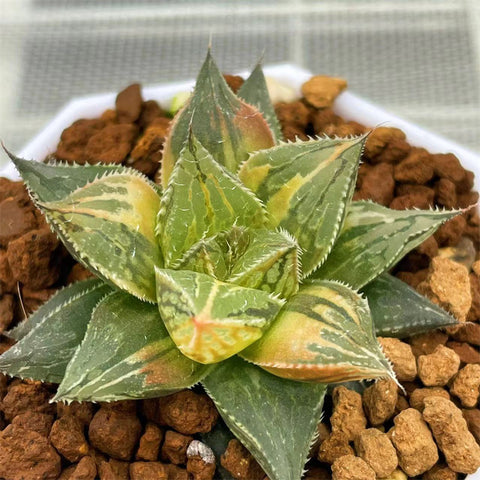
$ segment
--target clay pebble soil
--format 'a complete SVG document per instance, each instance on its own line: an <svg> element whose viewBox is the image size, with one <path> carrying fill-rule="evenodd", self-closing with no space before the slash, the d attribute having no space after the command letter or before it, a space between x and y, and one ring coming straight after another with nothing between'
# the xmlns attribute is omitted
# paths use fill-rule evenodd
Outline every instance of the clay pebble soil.
<svg viewBox="0 0 480 480"><path fill-rule="evenodd" d="M480 466L480 420L479 397L480 371L480 265L479 261L480 223L477 209L470 209L441 227L438 232L409 254L393 270L397 276L466 322L462 326L418 336L405 341L386 338L379 339L395 370L404 390L388 379L373 383L362 394L340 385L326 401L326 415L318 427L318 437L311 450L305 480L402 479L454 480L474 471ZM237 440L231 440L222 455L215 456L199 435L209 431L221 420L211 400L198 388L158 399L97 404L88 403L50 404L56 385L0 376L0 477L9 480L153 480L211 480L220 464L236 480L268 480L259 465ZM0 333L6 331L47 300L58 288L91 275L73 260L49 229L41 213L33 205L22 183L0 178ZM410 146L401 130L379 126L369 135L358 177L354 199L369 199L394 209L442 207L463 209L477 202L479 194L473 191L473 173L464 169L453 154L431 154L424 149ZM170 119L155 101L143 101L139 85L132 85L118 95L115 109L105 111L99 119L79 120L64 131L54 157L72 163L104 162L132 166L151 178L156 176ZM335 97L347 86L343 80L326 77L314 77L304 87L302 100L275 105L285 138L292 140L316 135L343 136L364 134L368 129L359 123L345 121L331 110ZM239 77L225 76L234 91L244 81ZM7 350L13 343L4 334L0 338L0 352Z"/></svg>

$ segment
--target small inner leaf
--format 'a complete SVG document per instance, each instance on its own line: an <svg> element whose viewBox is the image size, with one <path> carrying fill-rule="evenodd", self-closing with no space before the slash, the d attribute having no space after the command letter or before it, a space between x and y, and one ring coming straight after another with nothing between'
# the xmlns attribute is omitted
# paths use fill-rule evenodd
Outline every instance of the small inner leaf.
<svg viewBox="0 0 480 480"><path fill-rule="evenodd" d="M255 106L263 115L267 121L272 132L276 143L283 138L279 122L270 98L266 82L260 62L258 64L240 88L237 95L251 105Z"/></svg>
<svg viewBox="0 0 480 480"><path fill-rule="evenodd" d="M374 330L367 303L360 295L346 286L335 282L314 280L308 282L300 288L299 293L289 300L270 329L266 332L262 338L241 353L242 357L274 374L287 379L326 383L394 376L390 364L384 356L374 334Z"/></svg>
<svg viewBox="0 0 480 480"><path fill-rule="evenodd" d="M312 440L321 416L323 401L326 389L324 385L295 382L276 377L238 358L234 357L221 364L206 378L202 381L209 395L213 400L226 424L256 459L267 474L270 480L297 480L301 478Z"/></svg>
<svg viewBox="0 0 480 480"><path fill-rule="evenodd" d="M105 298L94 311L84 339L67 367L64 379L59 387L55 401L63 400L72 401L107 401L155 397L172 393L191 386L201 380L209 372L209 368L194 362L182 355L170 338L161 320L156 306L143 302L123 292L116 292Z"/></svg>
<svg viewBox="0 0 480 480"><path fill-rule="evenodd" d="M218 362L234 355L259 338L275 317L282 306L283 302L264 291L241 287L233 284L221 282L207 275L189 271L178 271L156 268L158 300L158 309L173 340L182 353L193 360L206 364Z"/></svg>
<svg viewBox="0 0 480 480"><path fill-rule="evenodd" d="M388 270L407 253L428 238L443 223L462 212L452 211L393 210L371 202L362 201L352 203L349 208L343 229L333 249L323 266L315 273L315 277L341 281L349 284L354 288L361 288L382 273Z"/></svg>
<svg viewBox="0 0 480 480"><path fill-rule="evenodd" d="M162 265L160 252L155 235L156 216L160 206L160 197L154 188L139 175L125 174L113 174L98 179L74 191L60 201L43 202L39 204L54 228L71 254L84 265L106 281L142 299L155 301L155 287L154 266Z"/></svg>
<svg viewBox="0 0 480 480"><path fill-rule="evenodd" d="M400 280L388 274L384 273L363 288L363 292L367 297L377 336L383 336L403 338L429 331L436 328L457 325L458 321L451 315Z"/></svg>
<svg viewBox="0 0 480 480"><path fill-rule="evenodd" d="M346 211L346 207L354 191L357 168L366 137L352 139L323 139L284 144L270 149L254 153L242 166L239 172L239 177L265 204L273 225L282 227L295 237L303 251L302 263L305 277L323 262L333 246L342 226Z"/></svg>
<svg viewBox="0 0 480 480"><path fill-rule="evenodd" d="M248 158L248 153L273 146L274 142L273 136L265 120L257 109L239 99L228 86L209 52L198 76L194 92L183 109L176 116L165 144L161 168L162 185L166 189L175 163L178 159L191 134L193 134L221 165L231 172L236 172L240 164Z"/></svg>
<svg viewBox="0 0 480 480"><path fill-rule="evenodd" d="M167 267L177 260L194 244L201 239L231 228L233 225L259 227L265 224L265 213L261 203L236 177L215 161L205 148L193 137L187 147L183 150L168 187L162 199L160 211L158 217L157 231Z"/></svg>
<svg viewBox="0 0 480 480"><path fill-rule="evenodd" d="M78 282L60 291L28 319L11 332L11 336L19 341L0 357L0 370L8 375L44 381L59 383L63 378L67 364L83 338L93 310L101 299L112 291L111 288L98 279L89 279L82 282Z"/></svg>

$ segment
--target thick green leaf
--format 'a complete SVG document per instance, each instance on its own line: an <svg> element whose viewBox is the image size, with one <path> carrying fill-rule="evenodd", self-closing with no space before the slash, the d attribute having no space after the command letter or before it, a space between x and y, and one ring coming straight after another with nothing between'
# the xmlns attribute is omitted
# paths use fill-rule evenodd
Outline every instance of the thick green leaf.
<svg viewBox="0 0 480 480"><path fill-rule="evenodd" d="M160 206L160 196L141 176L129 173L106 175L74 191L59 201L40 202L39 205L71 254L84 265L106 281L144 300L155 301L155 286L154 267L162 264L160 251L155 234L156 216Z"/></svg>
<svg viewBox="0 0 480 480"><path fill-rule="evenodd" d="M367 297L377 336L383 336L403 338L429 331L436 328L455 325L459 322L452 316L400 280L388 274L382 274L362 289L366 297Z"/></svg>
<svg viewBox="0 0 480 480"><path fill-rule="evenodd" d="M172 393L197 383L208 373L209 368L194 362L182 355L170 338L159 315L156 306L140 301L134 297L123 292L116 292L105 298L94 311L83 341L68 365L64 379L59 387L55 401L107 401L155 397Z"/></svg>
<svg viewBox="0 0 480 480"><path fill-rule="evenodd" d="M347 205L353 193L358 165L366 136L352 139L322 139L291 143L285 143L271 149L254 153L242 166L239 172L239 179L264 202L271 217L273 225L282 227L296 238L304 253L302 259L304 274L307 275L321 265L331 250L343 223Z"/></svg>
<svg viewBox="0 0 480 480"><path fill-rule="evenodd" d="M158 217L157 232L167 268L195 243L201 239L230 228L234 225L263 226L265 222L265 213L261 203L236 177L215 161L205 148L193 137L187 147L183 150L177 163L169 185L162 198L160 211Z"/></svg>
<svg viewBox="0 0 480 480"><path fill-rule="evenodd" d="M294 380L327 383L394 376L390 364L383 354L376 339L367 301L350 288L336 282L314 280L306 283L300 288L299 293L289 300L272 326L260 340L241 352L242 357L281 377Z"/></svg>
<svg viewBox="0 0 480 480"><path fill-rule="evenodd" d="M287 298L296 292L298 288L300 266L299 261L299 249L295 240L287 233L283 231L256 230L239 227L233 227L232 229L196 243L182 258L179 263L175 265L175 269L185 269L207 274L213 276L219 280L226 281L249 288L255 288Z"/></svg>
<svg viewBox="0 0 480 480"><path fill-rule="evenodd" d="M206 59L199 73L194 91L184 107L176 116L165 144L161 167L162 185L166 188L175 163L178 159L191 134L193 134L221 165L231 172L236 172L240 164L248 158L248 153L273 146L274 142L273 136L265 120L256 108L244 102L234 95L215 64L209 51Z"/></svg>
<svg viewBox="0 0 480 480"><path fill-rule="evenodd" d="M89 183L106 174L119 173L127 174L132 173L139 174L135 170L119 165L104 165L100 164L94 165L71 165L63 163L47 163L25 160L15 156L7 151L7 153L16 167L32 195L37 200L45 202L56 201L60 200L77 189L84 186ZM154 188L159 188L159 186L151 183Z"/></svg>
<svg viewBox="0 0 480 480"><path fill-rule="evenodd" d="M267 121L276 141L277 142L283 138L279 122L270 98L266 82L260 63L259 62L250 75L240 88L237 95L246 102L256 107L263 115Z"/></svg>
<svg viewBox="0 0 480 480"><path fill-rule="evenodd" d="M11 336L20 340L0 357L0 371L9 375L38 380L59 383L63 378L67 364L83 338L93 310L101 299L112 291L110 287L97 279L90 279L75 284L60 291L28 319L11 332Z"/></svg>
<svg viewBox="0 0 480 480"><path fill-rule="evenodd" d="M297 480L301 478L317 425L320 420L324 396L326 388L324 385L295 382L279 378L235 357L218 366L202 383L213 400L226 424L257 460L271 480Z"/></svg>
<svg viewBox="0 0 480 480"><path fill-rule="evenodd" d="M379 275L389 269L407 253L425 240L443 223L462 212L452 211L393 210L368 201L352 202L349 208L346 220L340 235L333 249L323 266L315 273L315 277L341 281L349 284L354 288L360 288L367 284Z"/></svg>
<svg viewBox="0 0 480 480"><path fill-rule="evenodd" d="M221 282L208 275L185 270L181 271L156 268L158 300L158 309L173 340L179 349L188 357L201 363L216 363L235 354L259 338L275 317L284 302L264 291L237 286L233 284Z"/></svg>

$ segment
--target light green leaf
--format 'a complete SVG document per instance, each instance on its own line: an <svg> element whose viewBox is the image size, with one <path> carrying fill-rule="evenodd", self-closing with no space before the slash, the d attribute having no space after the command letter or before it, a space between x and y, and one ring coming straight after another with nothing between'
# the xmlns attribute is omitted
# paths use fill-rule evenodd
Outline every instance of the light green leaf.
<svg viewBox="0 0 480 480"><path fill-rule="evenodd" d="M204 364L215 363L230 357L246 347L259 338L275 317L283 304L282 300L278 299L263 291L241 287L233 284L221 282L208 275L185 270L181 271L156 268L158 307L162 318L175 344L187 357Z"/></svg>
<svg viewBox="0 0 480 480"><path fill-rule="evenodd" d="M191 134L193 134L221 165L231 172L236 172L240 163L247 159L249 152L274 146L274 139L267 123L258 110L235 96L224 80L209 51L205 61L199 73L194 91L184 108L177 114L171 127L170 134L165 144L161 168L162 186L166 188L175 163L178 159Z"/></svg>
<svg viewBox="0 0 480 480"><path fill-rule="evenodd" d="M160 251L155 234L156 216L160 206L160 198L156 191L141 176L128 173L107 175L92 182L74 191L59 201L43 202L39 203L47 218L71 254L84 265L104 280L142 299L156 301L154 267L162 264Z"/></svg>
<svg viewBox="0 0 480 480"><path fill-rule="evenodd" d="M157 232L167 268L176 261L195 243L205 237L211 236L221 231L229 229L234 225L263 226L265 222L265 213L261 203L236 177L215 161L205 148L193 137L182 153L161 202L161 207L158 217Z"/></svg>
<svg viewBox="0 0 480 480"><path fill-rule="evenodd" d="M242 357L274 374L287 379L327 383L394 376L390 364L383 354L376 339L367 301L354 291L346 286L336 282L313 280L303 285L297 294L288 301L271 327L260 340L241 352Z"/></svg>
<svg viewBox="0 0 480 480"><path fill-rule="evenodd" d="M138 172L130 168L119 165L104 165L100 164L92 165L81 165L75 164L71 165L63 163L47 163L25 160L15 156L7 151L7 153L16 167L29 190L35 199L39 201L47 202L60 200L79 188L107 174L118 173L125 174L132 173L138 175ZM145 180L155 188L159 189L159 186L152 183L145 176Z"/></svg>
<svg viewBox="0 0 480 480"><path fill-rule="evenodd" d="M237 95L251 105L255 106L263 115L267 121L272 132L275 140L277 142L283 138L279 122L270 98L266 82L260 63L259 62L250 75L240 88Z"/></svg>
<svg viewBox="0 0 480 480"><path fill-rule="evenodd" d="M271 149L254 153L242 166L239 172L239 179L264 202L274 225L285 229L295 237L303 251L302 263L305 276L321 265L331 250L343 223L347 205L353 193L358 165L366 136L352 139L322 139L291 143L285 143Z"/></svg>
<svg viewBox="0 0 480 480"><path fill-rule="evenodd" d="M123 292L116 292L105 298L94 311L83 341L68 365L63 382L59 386L55 401L109 401L127 399L149 398L168 394L191 386L201 380L208 373L209 368L194 362L182 355L170 338L159 315L156 306L143 302Z"/></svg>
<svg viewBox="0 0 480 480"><path fill-rule="evenodd" d="M322 410L323 400L326 388L324 385L295 382L278 378L235 357L218 366L202 383L213 400L226 424L257 460L271 480L299 480L302 476L303 470Z"/></svg>
<svg viewBox="0 0 480 480"><path fill-rule="evenodd" d="M458 321L452 316L397 278L385 273L381 275L362 289L368 300L371 313L375 326L377 336L383 336L403 338L429 331L436 328L457 325Z"/></svg>
<svg viewBox="0 0 480 480"><path fill-rule="evenodd" d="M0 371L9 375L38 380L59 383L63 378L67 364L83 338L93 310L101 299L112 291L110 287L97 279L88 279L61 290L35 313L11 332L11 336L19 341L0 357Z"/></svg>
<svg viewBox="0 0 480 480"><path fill-rule="evenodd" d="M319 271L315 273L315 277L341 281L349 284L354 288L361 288L382 273L388 270L393 266L407 253L428 238L443 223L462 212L452 211L393 210L368 201L352 202L349 207L346 220L340 235L332 251Z"/></svg>
<svg viewBox="0 0 480 480"><path fill-rule="evenodd" d="M225 281L249 288L255 288L287 298L298 291L300 265L299 260L299 249L295 240L287 233L283 231L256 230L239 227L233 227L232 229L196 243L182 258L174 269L185 269L207 274L220 280Z"/></svg>

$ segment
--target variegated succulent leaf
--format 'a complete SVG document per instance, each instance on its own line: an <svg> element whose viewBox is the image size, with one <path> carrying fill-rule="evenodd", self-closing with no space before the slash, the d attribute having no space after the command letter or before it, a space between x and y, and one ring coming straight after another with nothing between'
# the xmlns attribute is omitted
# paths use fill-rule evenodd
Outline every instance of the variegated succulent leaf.
<svg viewBox="0 0 480 480"><path fill-rule="evenodd" d="M166 267L170 267L181 258L190 247L200 240L230 228L234 225L258 227L262 227L266 221L265 212L262 204L235 176L220 165L195 137L191 137L181 154L162 199L156 228Z"/></svg>
<svg viewBox="0 0 480 480"><path fill-rule="evenodd" d="M274 225L285 229L296 238L303 251L302 263L304 275L307 276L322 264L332 248L343 224L347 205L350 201L353 193L358 165L366 137L360 137L349 139L334 139L326 138L282 144L273 148L252 154L239 170L239 179L263 201Z"/></svg>
<svg viewBox="0 0 480 480"><path fill-rule="evenodd" d="M346 220L340 235L332 251L320 269L315 273L315 277L346 282L354 288L359 289L393 266L406 254L432 235L441 224L461 213L461 211L421 210L393 210L375 203L367 201L351 202L349 207Z"/></svg>
<svg viewBox="0 0 480 480"><path fill-rule="evenodd" d="M368 284L362 290L368 300L369 305L377 336L381 336L403 338L426 332L438 328L457 325L459 322L451 315L399 279L391 275L384 273Z"/></svg>
<svg viewBox="0 0 480 480"><path fill-rule="evenodd" d="M256 107L263 115L267 121L276 142L280 141L283 137L279 122L272 103L269 94L264 74L260 63L258 63L249 76L238 90L237 95L247 103Z"/></svg>
<svg viewBox="0 0 480 480"><path fill-rule="evenodd" d="M163 187L167 187L174 165L192 133L222 166L231 172L236 172L239 166L248 156L249 152L274 146L274 139L266 121L257 109L238 98L229 88L214 61L209 51L197 78L196 84L193 92L186 104L178 113L174 120L165 143L161 168L161 180Z"/></svg>
<svg viewBox="0 0 480 480"><path fill-rule="evenodd" d="M194 362L183 355L175 346L163 324L156 306L139 300L124 292L116 292L109 295L99 303L93 313L84 338L67 367L64 378L58 389L55 401L107 401L155 397L170 394L199 382L210 371L210 367Z"/></svg>
<svg viewBox="0 0 480 480"><path fill-rule="evenodd" d="M235 227L231 229L201 241L194 245L175 266L175 269L186 269L210 275L221 281L225 281L249 288L255 288L287 298L294 294L298 290L300 271L299 247L294 238L285 231L272 231L265 229L251 229L244 227Z"/></svg>
<svg viewBox="0 0 480 480"><path fill-rule="evenodd" d="M325 383L394 376L391 366L385 357L376 339L373 325L366 299L350 288L337 282L318 280L309 280L302 286L297 294L288 300L270 329L256 342L240 353L243 358L278 376L292 380Z"/></svg>
<svg viewBox="0 0 480 480"><path fill-rule="evenodd" d="M282 379L268 373L257 367L242 360L237 356L222 363L207 377L202 382L208 394L213 400L226 424L237 437L248 449L256 459L271 480L298 480L302 477L304 465L309 454L310 446L320 420L326 387L320 384L310 384Z"/></svg>
<svg viewBox="0 0 480 480"><path fill-rule="evenodd" d="M237 285L219 281L208 275L185 270L182 271L156 268L158 307L160 314L171 337L181 352L191 359L204 364L217 363L234 355L261 337L278 313L283 303L281 299L261 290L241 287Z"/></svg>
<svg viewBox="0 0 480 480"><path fill-rule="evenodd" d="M101 299L113 291L110 287L98 279L89 279L74 284L61 290L37 311L13 330L9 335L18 341L0 357L0 371L11 376L58 383L63 379L66 367L70 359L83 338L93 310Z"/></svg>
<svg viewBox="0 0 480 480"><path fill-rule="evenodd" d="M104 176L75 190L60 200L38 203L50 223L72 255L98 276L109 283L134 295L141 299L152 302L156 300L154 267L162 265L161 253L155 234L156 217L160 206L160 198L156 190L139 175L128 173L119 173Z"/></svg>

